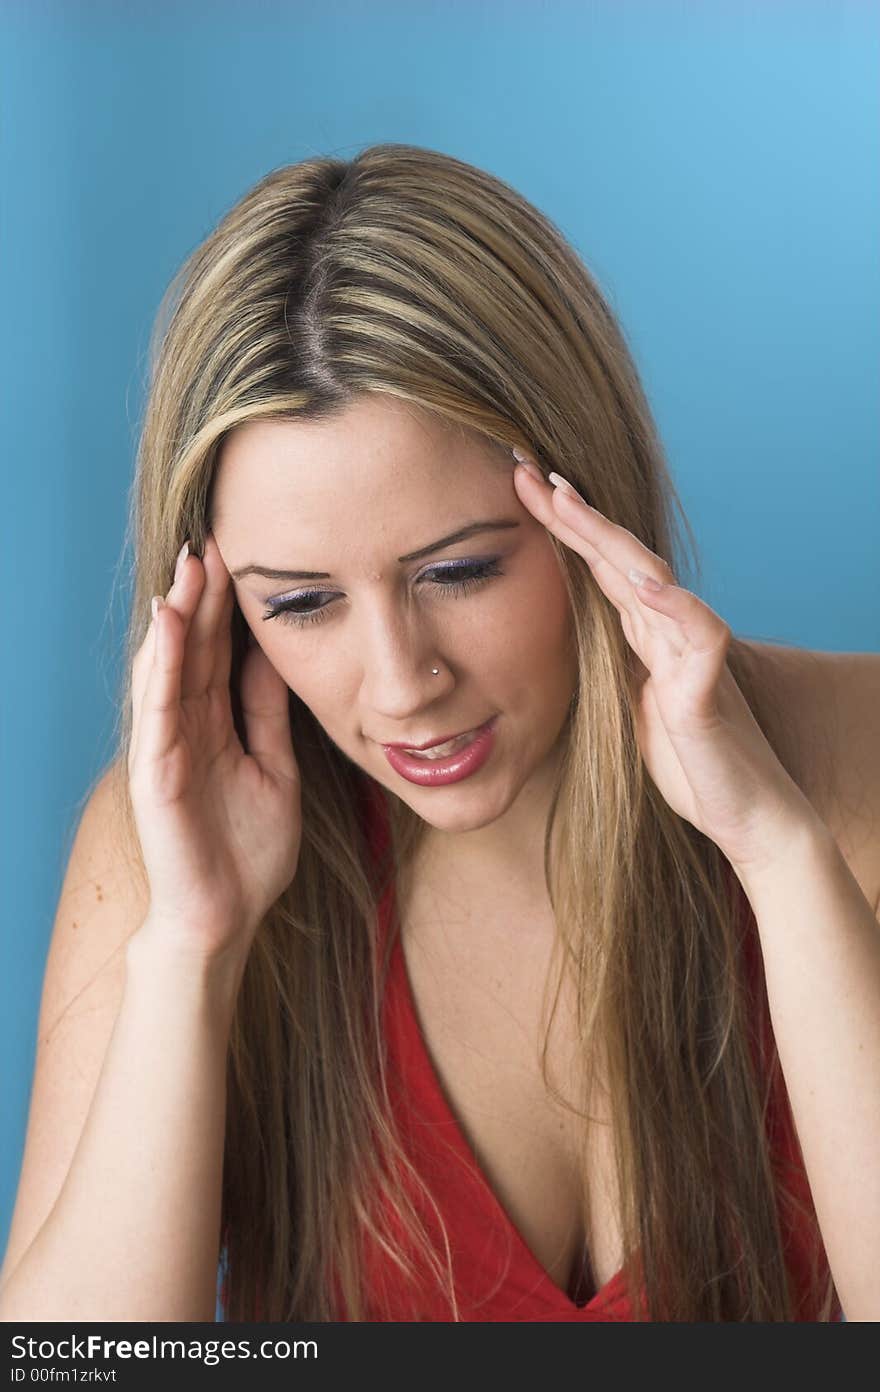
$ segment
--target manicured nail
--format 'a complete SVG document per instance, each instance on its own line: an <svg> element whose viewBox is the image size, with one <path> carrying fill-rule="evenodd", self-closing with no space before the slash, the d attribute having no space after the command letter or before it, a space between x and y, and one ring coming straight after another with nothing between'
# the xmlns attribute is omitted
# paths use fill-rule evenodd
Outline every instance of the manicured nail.
<svg viewBox="0 0 880 1392"><path fill-rule="evenodd" d="M581 502L585 501L574 487L562 476L552 471L548 476L549 481Z"/></svg>
<svg viewBox="0 0 880 1392"><path fill-rule="evenodd" d="M152 619L155 620L159 608L163 606L164 602L163 598L158 595L154 595L151 600L151 607Z"/></svg>
<svg viewBox="0 0 880 1392"><path fill-rule="evenodd" d="M175 565L174 582L175 584L178 580L185 561L189 553L189 542L187 539L184 543L179 553Z"/></svg>
<svg viewBox="0 0 880 1392"><path fill-rule="evenodd" d="M545 482L544 478L537 466L530 460L524 459L517 462L518 466L528 473L530 476L539 482Z"/></svg>
<svg viewBox="0 0 880 1392"><path fill-rule="evenodd" d="M544 477L537 465L525 454L514 446L511 451L519 466L539 482L544 482Z"/></svg>

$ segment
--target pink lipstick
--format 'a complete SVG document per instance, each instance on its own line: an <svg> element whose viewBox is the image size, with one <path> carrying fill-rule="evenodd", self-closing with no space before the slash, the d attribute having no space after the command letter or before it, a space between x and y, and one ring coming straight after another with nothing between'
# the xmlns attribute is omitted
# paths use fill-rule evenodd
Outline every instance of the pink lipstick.
<svg viewBox="0 0 880 1392"><path fill-rule="evenodd" d="M383 750L389 763L395 771L410 782L425 787L444 785L459 781L476 773L487 761L494 745L496 715L483 725L474 730L467 744L450 755L436 759L420 758L408 753L402 748L383 745Z"/></svg>

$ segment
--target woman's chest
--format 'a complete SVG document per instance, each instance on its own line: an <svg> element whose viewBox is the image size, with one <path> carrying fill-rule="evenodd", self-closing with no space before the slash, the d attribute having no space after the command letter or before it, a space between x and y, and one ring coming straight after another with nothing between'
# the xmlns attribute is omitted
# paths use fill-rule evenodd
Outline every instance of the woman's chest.
<svg viewBox="0 0 880 1392"><path fill-rule="evenodd" d="M461 922L447 932L419 918L418 901L411 900L412 908L401 921L404 958L415 1012L433 1071L488 1186L533 1255L557 1286L572 1295L587 1252L589 1263L579 1300L587 1299L619 1270L622 1264L611 1127L594 1093L589 1126L564 1104L569 1099L581 1108L580 1091L584 1069L577 1047L573 988L563 982L547 1045L547 1085L542 1074L541 1052L548 1022L543 991L548 978L553 925L505 921L492 926L482 917L479 933L468 934Z"/></svg>

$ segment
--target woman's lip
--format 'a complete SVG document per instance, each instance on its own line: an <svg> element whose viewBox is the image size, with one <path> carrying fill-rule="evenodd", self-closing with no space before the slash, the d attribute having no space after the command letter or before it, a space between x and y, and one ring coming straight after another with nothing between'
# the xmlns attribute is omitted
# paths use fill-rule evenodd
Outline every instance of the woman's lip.
<svg viewBox="0 0 880 1392"><path fill-rule="evenodd" d="M446 743L463 735L483 728L488 720L475 727L469 727L455 734L449 734L432 738L420 744L400 742L380 742L382 749L397 749L422 751Z"/></svg>
<svg viewBox="0 0 880 1392"><path fill-rule="evenodd" d="M406 748L384 747L385 756L394 771L409 782L422 787L437 787L460 781L478 772L491 756L495 741L496 715L474 731L473 736L463 748L452 754L438 759L421 759L406 752Z"/></svg>

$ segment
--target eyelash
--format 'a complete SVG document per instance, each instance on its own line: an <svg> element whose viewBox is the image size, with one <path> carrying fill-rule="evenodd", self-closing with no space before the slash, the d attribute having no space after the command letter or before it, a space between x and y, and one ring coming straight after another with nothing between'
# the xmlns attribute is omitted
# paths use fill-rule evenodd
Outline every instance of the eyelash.
<svg viewBox="0 0 880 1392"><path fill-rule="evenodd" d="M441 575L467 571L472 572L463 579L439 580L431 581L438 589L458 595L468 592L491 578L504 574L497 557L481 562L464 562L457 567L433 572ZM332 605L326 604L309 611L296 611L291 606L313 596L328 593L324 591L314 591L301 593L293 599L273 606L261 616L265 620L280 617L282 622L300 627L317 622L322 622L325 614Z"/></svg>

